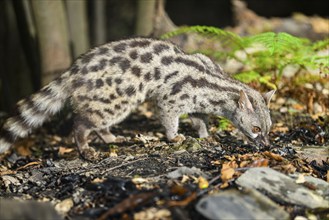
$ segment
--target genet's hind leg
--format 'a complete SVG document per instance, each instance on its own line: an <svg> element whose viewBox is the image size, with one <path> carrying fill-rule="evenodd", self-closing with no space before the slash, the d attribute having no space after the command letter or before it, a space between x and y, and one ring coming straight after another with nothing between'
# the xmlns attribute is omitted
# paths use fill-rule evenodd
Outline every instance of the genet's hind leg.
<svg viewBox="0 0 329 220"><path fill-rule="evenodd" d="M98 154L92 147L89 147L88 142L88 137L90 133L93 129L93 125L88 119L77 116L74 121L74 125L73 129L74 133L74 138L80 154L84 159L89 160L93 160L97 158Z"/></svg>
<svg viewBox="0 0 329 220"><path fill-rule="evenodd" d="M193 128L197 130L200 138L204 138L208 136L209 136L207 129L208 118L207 117L205 114L193 113L194 114L189 114L190 120L191 118Z"/></svg>
<svg viewBox="0 0 329 220"><path fill-rule="evenodd" d="M116 136L112 134L109 130L109 128L106 128L96 131L97 135L106 143L109 144L107 143L111 143L116 142L116 138L117 140Z"/></svg>
<svg viewBox="0 0 329 220"><path fill-rule="evenodd" d="M159 115L161 123L165 128L166 130L166 136L169 141L174 142L181 142L185 140L185 138L183 135L179 134L178 135L179 119L179 115L174 112L167 111L159 109Z"/></svg>

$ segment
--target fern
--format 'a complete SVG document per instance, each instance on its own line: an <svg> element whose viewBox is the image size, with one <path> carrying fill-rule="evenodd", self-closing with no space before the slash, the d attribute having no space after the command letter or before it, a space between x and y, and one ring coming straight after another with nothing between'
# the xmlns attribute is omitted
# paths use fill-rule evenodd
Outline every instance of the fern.
<svg viewBox="0 0 329 220"><path fill-rule="evenodd" d="M254 81L257 81L271 88L274 88L281 78L285 67L290 64L294 64L299 65L300 69L315 68L319 69L322 72L329 72L329 55L315 55L318 51L329 48L329 38L318 42L312 43L307 39L299 38L286 33L278 33L268 32L246 37L241 37L231 32L214 27L202 26L191 26L189 27L183 27L162 36L162 38L168 38L186 33L195 33L219 42L223 45L228 46L230 50L214 51L210 50L202 52L218 60L229 57L237 60L245 64L248 68L235 75L237 79L247 83ZM242 60L236 55L236 51L244 51L248 55L246 59ZM249 48L253 48L256 46L261 49L251 52L247 52ZM271 82L272 78L275 79L274 83Z"/></svg>

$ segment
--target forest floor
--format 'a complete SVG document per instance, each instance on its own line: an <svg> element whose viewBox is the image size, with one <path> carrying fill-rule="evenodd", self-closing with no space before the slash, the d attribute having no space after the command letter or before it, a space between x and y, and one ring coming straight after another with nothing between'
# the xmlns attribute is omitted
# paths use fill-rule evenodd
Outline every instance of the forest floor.
<svg viewBox="0 0 329 220"><path fill-rule="evenodd" d="M329 115L321 114L312 117L306 114L281 113L277 111L272 111L273 127L270 137L272 143L271 147L259 149L238 139L233 128L222 131L218 128L218 118L212 116L209 125L211 134L210 138L198 139L187 118L181 120L180 132L188 138L181 144L168 143L164 136L164 130L154 115L142 107L121 124L114 127L114 133L128 138L126 142L118 144L106 145L99 140L95 134L90 144L104 153L104 158L96 162L90 162L80 159L71 137L61 138L69 122L62 123L52 122L29 137L17 143L15 149L0 158L0 195L2 212L18 216L17 210L31 210L23 212L26 220L28 215L36 219L48 219L42 213L33 210L45 210L49 219L64 217L70 219L206 219L198 204L202 198L232 189L243 192L243 188L235 181L248 170L257 167L268 167L287 175L311 176L328 183ZM269 197L292 219L298 216L315 216L319 219L328 217L328 207L312 208L291 202L281 201L276 194ZM5 199L51 202L49 207L39 207L39 203L29 203L7 204ZM317 185L301 180L300 185L314 192L318 190ZM235 206L231 206L225 211L234 213ZM328 192L324 192L323 197L328 204ZM10 212L7 207L14 207L15 213Z"/></svg>

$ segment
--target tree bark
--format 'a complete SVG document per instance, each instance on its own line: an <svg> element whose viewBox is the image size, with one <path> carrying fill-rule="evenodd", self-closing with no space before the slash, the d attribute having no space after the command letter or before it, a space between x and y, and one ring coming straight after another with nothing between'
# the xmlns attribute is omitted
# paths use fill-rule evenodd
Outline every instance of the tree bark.
<svg viewBox="0 0 329 220"><path fill-rule="evenodd" d="M71 63L71 59L69 47L67 20L64 11L64 4L62 0L42 0L44 1L36 0L31 0L36 27L40 53L41 61L41 80L42 86L53 80L56 76L56 74L61 72L68 67Z"/></svg>
<svg viewBox="0 0 329 220"><path fill-rule="evenodd" d="M86 0L73 1L71 0L65 0L66 4L69 26L70 40L72 48L73 53L73 57L76 58L81 54L85 52L89 49L90 45L88 44L90 43L89 38L87 15Z"/></svg>
<svg viewBox="0 0 329 220"><path fill-rule="evenodd" d="M106 1L104 0L94 0L93 2L92 0L93 16L93 25L90 27L92 27L93 41L93 45L98 45L102 44L106 42L106 13L105 15Z"/></svg>
<svg viewBox="0 0 329 220"><path fill-rule="evenodd" d="M155 9L156 5L156 0L138 0L137 9L136 28L136 35L143 36L149 36L153 30L154 22Z"/></svg>

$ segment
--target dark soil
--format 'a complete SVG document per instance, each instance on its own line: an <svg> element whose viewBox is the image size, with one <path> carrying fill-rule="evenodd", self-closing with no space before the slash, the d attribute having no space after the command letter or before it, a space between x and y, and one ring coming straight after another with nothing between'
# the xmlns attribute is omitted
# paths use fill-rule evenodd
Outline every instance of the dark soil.
<svg viewBox="0 0 329 220"><path fill-rule="evenodd" d="M103 144L96 136L92 137L91 145L104 152L103 158L91 163L80 158L70 135L65 138L60 138L71 129L67 120L62 125L58 119L37 131L29 138L17 143L15 149L1 157L0 175L12 177L11 181L0 180L0 198L18 198L25 200L49 201L55 204L66 199L71 199L73 204L66 216L71 219L82 217L97 219L130 219L137 213L149 212L153 206L159 215L160 210L166 210L173 219L203 219L201 215L196 212L194 206L200 197L212 190L224 190L228 188L236 187L234 181L244 170L254 166L268 166L285 173L301 172L326 180L329 168L328 159L323 161L307 160L295 151L296 146L316 145L320 148L326 148L329 144L329 116L320 116L315 119L307 116L273 113L274 128L270 136L272 143L271 147L260 149L250 144L246 144L232 135L232 130L222 131L215 130L219 121L213 116L210 121L210 128L212 135L205 139L196 139L196 134L191 128L190 122L186 119L182 120L181 131L188 139L182 144L168 143L164 136L164 130L153 115L143 114L139 112L132 115L120 125L115 126L113 130L115 134L128 137L126 142L110 145ZM222 165L233 160L242 169L237 169L233 178L228 181L224 181L220 178ZM169 178L167 174L181 167L197 168L201 171L175 178ZM292 217L304 211L287 205L286 209ZM206 177L209 187L200 187L200 176ZM289 126L284 127L279 124L283 121ZM162 218L166 220L166 214L162 214Z"/></svg>

